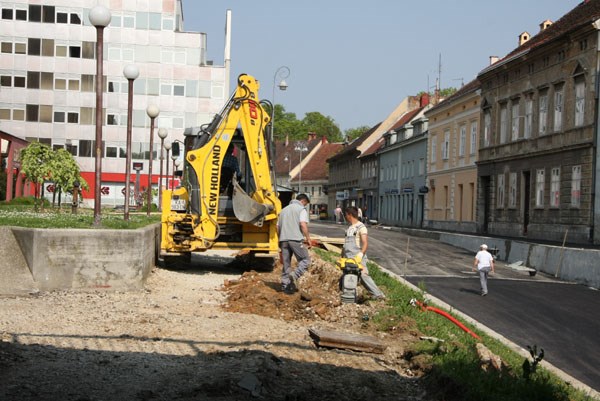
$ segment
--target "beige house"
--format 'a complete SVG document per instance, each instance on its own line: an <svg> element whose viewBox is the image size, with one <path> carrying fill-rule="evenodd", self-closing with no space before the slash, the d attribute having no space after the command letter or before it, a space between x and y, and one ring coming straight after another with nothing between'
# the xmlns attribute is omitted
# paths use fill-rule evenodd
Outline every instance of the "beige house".
<svg viewBox="0 0 600 401"><path fill-rule="evenodd" d="M425 198L425 218L424 226L429 228L465 232L475 232L477 181L477 169L476 164L480 109L480 84L476 79L465 85L450 97L429 110L425 114L429 121L429 135L427 155L427 183L428 192Z"/></svg>

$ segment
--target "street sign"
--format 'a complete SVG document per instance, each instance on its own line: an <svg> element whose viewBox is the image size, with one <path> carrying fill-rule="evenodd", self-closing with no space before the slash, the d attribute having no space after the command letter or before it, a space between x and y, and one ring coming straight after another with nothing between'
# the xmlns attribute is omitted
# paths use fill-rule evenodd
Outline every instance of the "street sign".
<svg viewBox="0 0 600 401"><path fill-rule="evenodd" d="M141 171L143 168L143 162L133 162L133 170L137 171Z"/></svg>

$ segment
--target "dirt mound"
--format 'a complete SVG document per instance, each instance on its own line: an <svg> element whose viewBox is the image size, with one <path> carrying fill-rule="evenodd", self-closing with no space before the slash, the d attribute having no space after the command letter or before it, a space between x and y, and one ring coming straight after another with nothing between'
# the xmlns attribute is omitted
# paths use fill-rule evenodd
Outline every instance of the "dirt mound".
<svg viewBox="0 0 600 401"><path fill-rule="evenodd" d="M370 300L368 294L359 286L358 300L357 304L342 304L340 296L339 283L341 273L334 265L312 255L312 265L299 281L299 292L289 295L282 292L280 279L282 268L282 264L277 262L272 272L262 272L250 271L243 274L240 279L226 282L224 288L228 293L227 303L223 306L229 311L254 314L286 320L319 321L353 324L358 322L365 321L384 306L382 302ZM292 264L295 268L295 259Z"/></svg>

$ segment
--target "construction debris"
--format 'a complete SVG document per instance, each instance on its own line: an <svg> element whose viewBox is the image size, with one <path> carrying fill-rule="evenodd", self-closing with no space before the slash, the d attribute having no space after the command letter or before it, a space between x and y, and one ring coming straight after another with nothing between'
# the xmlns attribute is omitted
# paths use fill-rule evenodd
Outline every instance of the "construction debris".
<svg viewBox="0 0 600 401"><path fill-rule="evenodd" d="M343 349L350 349L356 351L375 353L379 354L383 354L386 348L384 344L375 337L348 333L334 331L330 330L310 328L309 333L317 346L323 347Z"/></svg>

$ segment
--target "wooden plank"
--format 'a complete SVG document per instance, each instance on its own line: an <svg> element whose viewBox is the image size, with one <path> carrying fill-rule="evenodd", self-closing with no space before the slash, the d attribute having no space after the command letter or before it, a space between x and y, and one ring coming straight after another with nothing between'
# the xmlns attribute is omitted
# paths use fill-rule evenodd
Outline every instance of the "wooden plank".
<svg viewBox="0 0 600 401"><path fill-rule="evenodd" d="M331 330L310 328L309 333L315 342L317 346L332 348L347 349L358 351L382 354L387 346L378 339L371 336L333 331Z"/></svg>
<svg viewBox="0 0 600 401"><path fill-rule="evenodd" d="M322 242L322 244L326 250L332 252L336 253L341 254L342 248L336 246L326 242Z"/></svg>

